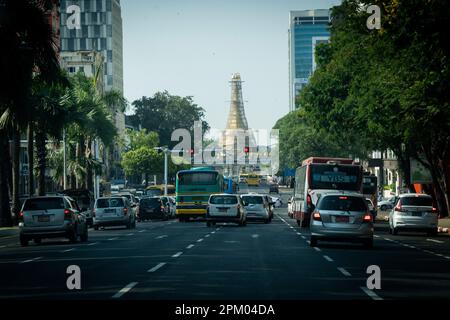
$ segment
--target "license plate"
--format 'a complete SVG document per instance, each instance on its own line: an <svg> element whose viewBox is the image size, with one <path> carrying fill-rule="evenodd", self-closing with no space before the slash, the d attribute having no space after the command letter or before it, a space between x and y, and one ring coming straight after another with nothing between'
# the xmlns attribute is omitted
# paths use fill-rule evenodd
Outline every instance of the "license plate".
<svg viewBox="0 0 450 320"><path fill-rule="evenodd" d="M227 212L228 210L228 208L219 208L219 212Z"/></svg>
<svg viewBox="0 0 450 320"><path fill-rule="evenodd" d="M412 216L417 216L421 217L422 216L422 212L414 212L413 211Z"/></svg>
<svg viewBox="0 0 450 320"><path fill-rule="evenodd" d="M144 212L149 213L153 213L153 209L148 209Z"/></svg>
<svg viewBox="0 0 450 320"><path fill-rule="evenodd" d="M349 217L347 216L336 216L335 219L336 222L339 223L348 223L349 221Z"/></svg>
<svg viewBox="0 0 450 320"><path fill-rule="evenodd" d="M104 213L115 213L115 209L106 209L105 208Z"/></svg>
<svg viewBox="0 0 450 320"><path fill-rule="evenodd" d="M49 222L50 220L50 216L46 215L42 216L38 216L38 222Z"/></svg>

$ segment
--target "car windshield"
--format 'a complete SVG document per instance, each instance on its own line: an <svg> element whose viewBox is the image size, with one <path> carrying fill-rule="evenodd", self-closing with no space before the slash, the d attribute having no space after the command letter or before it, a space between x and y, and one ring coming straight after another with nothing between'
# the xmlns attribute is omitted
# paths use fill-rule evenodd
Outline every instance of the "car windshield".
<svg viewBox="0 0 450 320"><path fill-rule="evenodd" d="M262 197L260 196L243 196L242 198L246 203L251 204L263 204L264 202Z"/></svg>
<svg viewBox="0 0 450 320"><path fill-rule="evenodd" d="M124 205L123 199L121 198L110 198L106 199L98 199L97 202L97 208L102 208L119 207L123 207Z"/></svg>
<svg viewBox="0 0 450 320"><path fill-rule="evenodd" d="M432 206L432 199L428 197L422 197L418 196L420 197L405 197L401 199L401 203L402 205L411 206Z"/></svg>
<svg viewBox="0 0 450 320"><path fill-rule="evenodd" d="M29 199L25 202L23 210L25 211L34 210L43 210L60 209L64 209L65 207L64 201L63 198L58 197L56 198L49 198L33 199Z"/></svg>
<svg viewBox="0 0 450 320"><path fill-rule="evenodd" d="M360 197L346 196L326 196L321 199L317 205L317 209L322 210L345 211L367 211L367 205L365 201Z"/></svg>
<svg viewBox="0 0 450 320"><path fill-rule="evenodd" d="M161 205L160 199L158 198L151 198L147 199L142 199L140 202L140 206L144 208L152 208L157 207Z"/></svg>
<svg viewBox="0 0 450 320"><path fill-rule="evenodd" d="M224 204L228 205L237 204L237 198L234 196L212 196L210 200L210 203L213 204Z"/></svg>

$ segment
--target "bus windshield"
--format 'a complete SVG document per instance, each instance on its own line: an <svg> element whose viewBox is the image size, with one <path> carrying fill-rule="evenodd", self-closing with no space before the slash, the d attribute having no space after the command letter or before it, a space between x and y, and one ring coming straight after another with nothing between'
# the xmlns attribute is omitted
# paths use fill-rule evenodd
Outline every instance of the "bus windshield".
<svg viewBox="0 0 450 320"><path fill-rule="evenodd" d="M361 167L352 165L341 165L319 164L310 164L311 176L311 180L310 189L335 189L356 191L360 191L361 185Z"/></svg>
<svg viewBox="0 0 450 320"><path fill-rule="evenodd" d="M377 177L375 176L364 176L363 181L363 194L376 194L377 190Z"/></svg>
<svg viewBox="0 0 450 320"><path fill-rule="evenodd" d="M217 172L202 172L198 171L200 172L189 172L179 173L178 177L179 181L180 184L185 185L215 185L217 182Z"/></svg>

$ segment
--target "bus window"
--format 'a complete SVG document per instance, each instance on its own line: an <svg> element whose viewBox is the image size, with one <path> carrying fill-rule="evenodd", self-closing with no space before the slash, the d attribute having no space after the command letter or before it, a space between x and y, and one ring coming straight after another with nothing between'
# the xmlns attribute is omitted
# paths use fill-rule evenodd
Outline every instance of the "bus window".
<svg viewBox="0 0 450 320"><path fill-rule="evenodd" d="M318 164L310 164L311 176L311 182L310 189L336 189L356 191L360 191L361 167L357 166L336 165Z"/></svg>
<svg viewBox="0 0 450 320"><path fill-rule="evenodd" d="M181 184L190 185L213 185L217 183L217 173L213 172L204 172L196 171L198 172L180 173L179 176L179 181Z"/></svg>

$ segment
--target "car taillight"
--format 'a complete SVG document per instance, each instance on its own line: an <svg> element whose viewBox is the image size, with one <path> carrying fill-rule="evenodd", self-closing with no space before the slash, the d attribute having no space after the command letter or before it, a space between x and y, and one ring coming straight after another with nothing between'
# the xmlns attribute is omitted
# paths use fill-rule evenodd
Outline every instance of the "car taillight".
<svg viewBox="0 0 450 320"><path fill-rule="evenodd" d="M363 218L363 221L366 222L372 222L372 215L370 213L366 213Z"/></svg>
<svg viewBox="0 0 450 320"><path fill-rule="evenodd" d="M71 212L70 210L66 209L64 211L64 219L67 220L71 220L72 217Z"/></svg>
<svg viewBox="0 0 450 320"><path fill-rule="evenodd" d="M22 210L20 213L19 211L18 218L19 220L23 220L24 216L24 214Z"/></svg>
<svg viewBox="0 0 450 320"><path fill-rule="evenodd" d="M313 220L317 221L321 221L321 216L319 212L318 211L314 211L316 212L313 212Z"/></svg>
<svg viewBox="0 0 450 320"><path fill-rule="evenodd" d="M125 216L126 215L128 214L128 208L123 208L123 212Z"/></svg>
<svg viewBox="0 0 450 320"><path fill-rule="evenodd" d="M92 211L92 214L94 218L96 215L96 210L95 207Z"/></svg>
<svg viewBox="0 0 450 320"><path fill-rule="evenodd" d="M433 207L431 212L434 213L438 213L437 208Z"/></svg>
<svg viewBox="0 0 450 320"><path fill-rule="evenodd" d="M400 202L395 206L394 211L402 212L403 210Z"/></svg>

